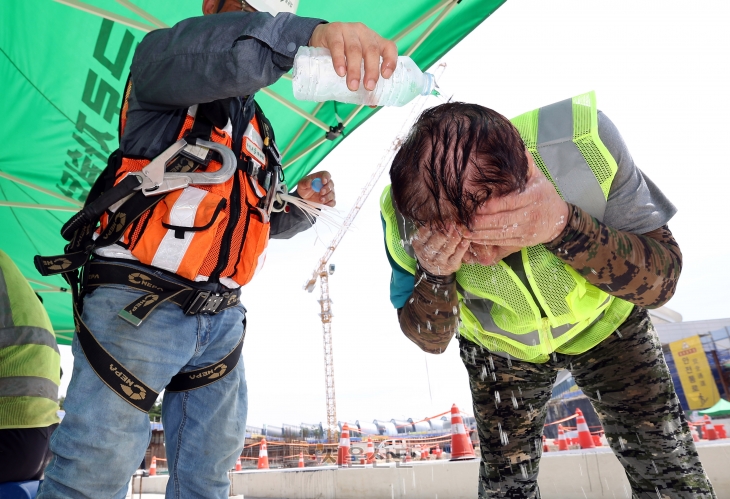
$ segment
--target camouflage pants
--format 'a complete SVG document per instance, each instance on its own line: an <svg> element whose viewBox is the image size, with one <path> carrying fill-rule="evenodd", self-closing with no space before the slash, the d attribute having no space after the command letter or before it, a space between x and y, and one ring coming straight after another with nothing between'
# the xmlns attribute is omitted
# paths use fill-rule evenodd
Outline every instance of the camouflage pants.
<svg viewBox="0 0 730 499"><path fill-rule="evenodd" d="M461 337L460 342L462 359L468 371L481 448L479 498L540 498L537 479L542 448L542 435L553 384L560 369L570 369L577 384L591 401L600 419L612 449L624 467L635 498L645 499L669 498L716 499L715 495L701 464L663 356L660 343L645 309L637 307L617 332L586 353L573 356L558 354L545 364L535 364L498 357Z"/></svg>

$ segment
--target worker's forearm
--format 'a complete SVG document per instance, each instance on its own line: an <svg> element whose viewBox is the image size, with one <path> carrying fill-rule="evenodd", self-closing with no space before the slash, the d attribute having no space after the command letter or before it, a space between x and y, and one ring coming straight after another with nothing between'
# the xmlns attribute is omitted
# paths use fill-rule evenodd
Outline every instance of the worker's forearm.
<svg viewBox="0 0 730 499"><path fill-rule="evenodd" d="M430 353L438 354L445 351L458 326L458 298L455 279L453 275L444 277L434 276L426 273L419 268L415 277L416 284L411 296L403 307L397 310L401 328L404 334L423 350Z"/></svg>
<svg viewBox="0 0 730 499"><path fill-rule="evenodd" d="M307 44L315 27L324 21L317 19L304 18L285 13L274 16L264 13L234 12L193 18L181 22L171 28L156 30L148 34L139 45L135 53L131 68L137 100L144 108L159 111L179 108L220 99L249 95L273 83L292 67L294 55L300 46Z"/></svg>
<svg viewBox="0 0 730 499"><path fill-rule="evenodd" d="M619 231L606 226L578 207L569 204L570 210L567 224L562 233L545 247L581 274L587 281L610 294L646 308L656 308L666 303L674 295L682 264L682 254L669 229L665 226L642 235Z"/></svg>

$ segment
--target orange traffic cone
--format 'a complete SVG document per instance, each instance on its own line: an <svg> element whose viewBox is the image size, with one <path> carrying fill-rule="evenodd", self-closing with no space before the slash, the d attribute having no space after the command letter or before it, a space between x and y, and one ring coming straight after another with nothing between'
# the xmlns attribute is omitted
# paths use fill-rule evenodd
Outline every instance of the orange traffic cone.
<svg viewBox="0 0 730 499"><path fill-rule="evenodd" d="M547 444L546 437L543 433L542 439L543 445L543 452L549 452L549 448Z"/></svg>
<svg viewBox="0 0 730 499"><path fill-rule="evenodd" d="M470 438L466 433L462 418L458 408L454 403L451 409L451 426L452 430L451 447L451 461L457 460L472 459L476 458Z"/></svg>
<svg viewBox="0 0 730 499"><path fill-rule="evenodd" d="M601 447L602 445L599 435L592 434L591 437L595 447Z"/></svg>
<svg viewBox="0 0 730 499"><path fill-rule="evenodd" d="M265 438L260 441L260 448L258 460L257 465L257 469L269 469L269 462L268 457L267 444Z"/></svg>
<svg viewBox="0 0 730 499"><path fill-rule="evenodd" d="M156 474L156 470L157 466L156 461L156 457L154 456L152 456L152 458L149 471L149 476L155 476Z"/></svg>
<svg viewBox="0 0 730 499"><path fill-rule="evenodd" d="M576 422L578 434L578 442L581 448L582 449L596 448L594 443L587 424L580 409L576 409L576 416L577 414Z"/></svg>
<svg viewBox="0 0 730 499"><path fill-rule="evenodd" d="M435 451L436 457L437 460L442 458L443 450L441 449L439 444L437 444L436 447Z"/></svg>
<svg viewBox="0 0 730 499"><path fill-rule="evenodd" d="M718 438L719 439L723 439L727 438L727 434L724 425L716 425L718 424L714 425Z"/></svg>
<svg viewBox="0 0 730 499"><path fill-rule="evenodd" d="M704 419L705 426L704 427L704 432L708 440L717 440L717 433L711 420L710 416L706 415L705 414Z"/></svg>
<svg viewBox="0 0 730 499"><path fill-rule="evenodd" d="M242 469L241 456L239 455L237 459L235 467L235 471L241 471Z"/></svg>
<svg viewBox="0 0 730 499"><path fill-rule="evenodd" d="M303 468L305 467L304 462L303 456L303 452L300 452L298 466L299 468Z"/></svg>
<svg viewBox="0 0 730 499"><path fill-rule="evenodd" d="M699 435L695 427L695 425L690 423L690 429L692 437L694 442L698 442L700 440Z"/></svg>
<svg viewBox="0 0 730 499"><path fill-rule="evenodd" d="M407 463L412 461L411 452L412 451L408 448L406 448L405 456L403 461Z"/></svg>
<svg viewBox="0 0 730 499"><path fill-rule="evenodd" d="M343 423L338 449L337 462L337 466L350 466L350 445L349 428L347 423Z"/></svg>
<svg viewBox="0 0 730 499"><path fill-rule="evenodd" d="M371 436L370 438L369 436L367 442L366 463L371 465L374 461L374 447Z"/></svg>
<svg viewBox="0 0 730 499"><path fill-rule="evenodd" d="M558 425L558 449L559 451L563 451L568 450L568 443L565 437L564 431L562 425Z"/></svg>

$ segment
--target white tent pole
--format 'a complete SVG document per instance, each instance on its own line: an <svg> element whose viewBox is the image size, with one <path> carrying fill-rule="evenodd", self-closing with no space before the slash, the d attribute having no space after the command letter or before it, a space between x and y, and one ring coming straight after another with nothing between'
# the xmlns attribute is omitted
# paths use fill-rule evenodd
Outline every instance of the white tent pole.
<svg viewBox="0 0 730 499"><path fill-rule="evenodd" d="M54 211L58 211L75 212L80 211L75 207L63 207L59 206L47 205L13 202L7 201L0 201L0 207L22 208L29 209L37 209Z"/></svg>
<svg viewBox="0 0 730 499"><path fill-rule="evenodd" d="M35 292L52 292L65 293L69 291L68 289L49 284L35 279L29 278L24 276L26 280L30 282L35 284L44 286L49 289L34 289Z"/></svg>
<svg viewBox="0 0 730 499"><path fill-rule="evenodd" d="M322 137L321 139L316 142L312 144L304 150L299 153L282 167L284 170L300 159L327 141L326 137Z"/></svg>
<svg viewBox="0 0 730 499"><path fill-rule="evenodd" d="M330 128L327 124L308 113L271 90L267 88L263 88L261 91L299 115L329 133Z"/></svg>
<svg viewBox="0 0 730 499"><path fill-rule="evenodd" d="M74 205L79 207L83 207L83 203L68 197L62 195L50 190L41 187L34 184L0 171L0 178L4 178L9 180L20 185L22 185L51 196Z"/></svg>
<svg viewBox="0 0 730 499"><path fill-rule="evenodd" d="M44 286L49 289L35 290L33 291L37 292L65 292L69 291L65 288L63 288L43 282L35 279L29 278L24 276L26 280L30 282L35 284Z"/></svg>
<svg viewBox="0 0 730 499"><path fill-rule="evenodd" d="M109 11L98 8L77 0L54 0L54 1L85 12L137 29L145 32L149 32L155 30L155 27L134 20L114 13Z"/></svg>
<svg viewBox="0 0 730 499"><path fill-rule="evenodd" d="M160 20L148 13L144 10L138 6L132 3L128 0L115 0L116 2L130 10L146 20L152 24L160 28L169 28L169 26Z"/></svg>
<svg viewBox="0 0 730 499"><path fill-rule="evenodd" d="M285 157L286 155L307 127L310 122L305 122L300 128L281 154L282 157ZM321 109L325 103L323 102L318 104L312 112L312 115L315 116Z"/></svg>
<svg viewBox="0 0 730 499"><path fill-rule="evenodd" d="M395 36L392 40L397 43L399 41L410 33L447 4L454 0L444 0L429 10L413 22L407 27Z"/></svg>
<svg viewBox="0 0 730 499"><path fill-rule="evenodd" d="M419 37L406 51L404 55L409 56L413 53L438 26L458 3L458 0L451 0L450 5L447 5L433 22L429 26L424 33L422 33Z"/></svg>
<svg viewBox="0 0 730 499"><path fill-rule="evenodd" d="M360 104L357 108L350 113L343 123L343 126L347 127L354 118L365 106Z"/></svg>

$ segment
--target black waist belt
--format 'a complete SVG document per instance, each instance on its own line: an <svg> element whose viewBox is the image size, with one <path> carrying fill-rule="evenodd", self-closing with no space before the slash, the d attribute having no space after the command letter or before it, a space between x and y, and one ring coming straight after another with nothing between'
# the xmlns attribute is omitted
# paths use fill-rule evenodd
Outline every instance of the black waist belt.
<svg viewBox="0 0 730 499"><path fill-rule="evenodd" d="M122 285L148 292L122 309L118 316L136 327L161 303L168 301L181 307L184 315L214 314L238 304L241 289L229 290L218 284L206 283L192 283L188 285L158 276L151 272L140 272L139 268L117 263L93 261L87 267L85 287L88 293L98 286L113 284ZM103 348L81 319L76 303L74 305L74 317L79 342L90 365L103 382L123 399L141 411L148 412L153 406L159 394L136 377ZM200 388L221 379L234 370L240 358L245 332L245 322L244 318L244 332L236 346L220 361L193 371L181 372L174 376L165 388L169 392L180 392Z"/></svg>

